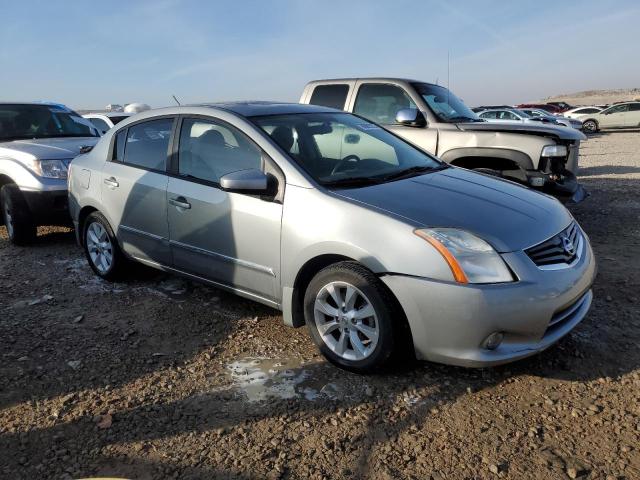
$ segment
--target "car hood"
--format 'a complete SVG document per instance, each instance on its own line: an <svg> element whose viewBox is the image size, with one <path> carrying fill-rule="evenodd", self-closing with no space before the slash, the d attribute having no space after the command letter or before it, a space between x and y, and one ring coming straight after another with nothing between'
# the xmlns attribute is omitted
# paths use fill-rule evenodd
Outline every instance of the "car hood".
<svg viewBox="0 0 640 480"><path fill-rule="evenodd" d="M467 123L458 123L457 125L460 130L467 131L496 131L540 135L550 135L565 140L585 140L587 137L582 133L574 129L567 129L562 126L555 126L551 124L542 122L534 122L518 123L520 122L506 123L478 122L469 122Z"/></svg>
<svg viewBox="0 0 640 480"><path fill-rule="evenodd" d="M372 186L334 191L337 195L406 219L418 227L446 227L459 228L473 233L490 243L500 253L524 249L548 239L568 226L572 220L571 215L556 199L511 182L453 167L442 170L402 180Z"/></svg>
<svg viewBox="0 0 640 480"><path fill-rule="evenodd" d="M100 137L70 137L68 138L48 138L28 140L16 140L8 142L0 142L0 155L5 156L10 155L14 152L19 154L30 155L38 159L67 159L76 157L80 152L81 147L86 146L94 146Z"/></svg>

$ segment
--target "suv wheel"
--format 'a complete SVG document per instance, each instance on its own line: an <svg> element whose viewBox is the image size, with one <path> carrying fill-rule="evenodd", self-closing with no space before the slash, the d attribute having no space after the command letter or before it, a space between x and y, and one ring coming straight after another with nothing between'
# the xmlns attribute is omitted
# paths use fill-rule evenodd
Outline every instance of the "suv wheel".
<svg viewBox="0 0 640 480"><path fill-rule="evenodd" d="M113 231L105 217L100 212L93 212L87 218L84 223L83 237L83 245L88 262L94 272L103 279L111 281L116 280L120 275L124 266L127 261L120 249Z"/></svg>
<svg viewBox="0 0 640 480"><path fill-rule="evenodd" d="M586 120L583 124L582 128L585 132L590 133L594 133L598 132L598 125L596 121L594 120Z"/></svg>
<svg viewBox="0 0 640 480"><path fill-rule="evenodd" d="M2 215L9 239L13 243L17 245L24 245L30 243L35 239L37 231L36 226L26 201L17 185L13 184L9 184L3 186L0 190L0 201L2 208Z"/></svg>
<svg viewBox="0 0 640 480"><path fill-rule="evenodd" d="M355 262L343 262L327 267L319 272L311 281L306 291L304 301L305 319L311 335L323 355L331 362L345 369L360 373L366 373L380 368L388 362L394 350L394 304L391 295L377 277L368 270Z"/></svg>

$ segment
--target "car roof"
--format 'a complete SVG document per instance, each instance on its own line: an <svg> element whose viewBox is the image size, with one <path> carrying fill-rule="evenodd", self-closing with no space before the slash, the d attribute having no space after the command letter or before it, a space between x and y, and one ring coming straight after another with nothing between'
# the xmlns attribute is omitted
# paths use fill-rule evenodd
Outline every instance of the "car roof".
<svg viewBox="0 0 640 480"><path fill-rule="evenodd" d="M442 86L425 81L406 78L394 77L353 77L351 78L344 78L322 79L318 79L308 82L308 84L320 83L325 82L332 82L336 83L339 82L360 81L383 82L401 82L414 83L427 84L437 86Z"/></svg>
<svg viewBox="0 0 640 480"><path fill-rule="evenodd" d="M89 111L87 112L83 112L82 114L83 116L92 115L100 115L108 117L113 117L122 116L127 117L133 115L133 113L125 112L109 112L93 111Z"/></svg>
<svg viewBox="0 0 640 480"><path fill-rule="evenodd" d="M220 109L229 111L245 117L276 115L306 113L322 113L337 112L344 113L343 111L327 107L305 104L280 102L260 101L238 101L236 102L222 102L193 104L187 106L194 107L206 107Z"/></svg>

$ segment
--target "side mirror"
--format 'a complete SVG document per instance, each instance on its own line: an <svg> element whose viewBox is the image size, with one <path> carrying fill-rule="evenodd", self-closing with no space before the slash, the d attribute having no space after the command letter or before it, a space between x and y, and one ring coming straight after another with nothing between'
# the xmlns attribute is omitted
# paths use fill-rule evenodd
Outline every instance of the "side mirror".
<svg viewBox="0 0 640 480"><path fill-rule="evenodd" d="M420 111L416 109L409 108L399 110L396 114L396 123L402 125L406 126L419 127L424 127L427 122L423 115Z"/></svg>
<svg viewBox="0 0 640 480"><path fill-rule="evenodd" d="M269 184L269 176L260 170L254 169L249 169L245 170L241 170L229 173L220 178L220 185L222 189L229 192L253 194L266 194L270 191Z"/></svg>

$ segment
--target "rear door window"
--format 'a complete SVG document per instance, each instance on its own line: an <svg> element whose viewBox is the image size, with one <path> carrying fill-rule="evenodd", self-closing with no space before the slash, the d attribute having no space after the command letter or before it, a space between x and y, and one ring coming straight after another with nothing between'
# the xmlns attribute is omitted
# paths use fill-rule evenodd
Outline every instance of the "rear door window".
<svg viewBox="0 0 640 480"><path fill-rule="evenodd" d="M310 100L310 104L328 107L343 110L344 108L349 89L349 85L345 84L335 84L333 85L318 85L314 90Z"/></svg>
<svg viewBox="0 0 640 480"><path fill-rule="evenodd" d="M174 118L164 118L162 119L154 120L143 122L130 126L127 131L125 150L123 158L125 163L130 165L152 170L165 171L169 145Z"/></svg>

